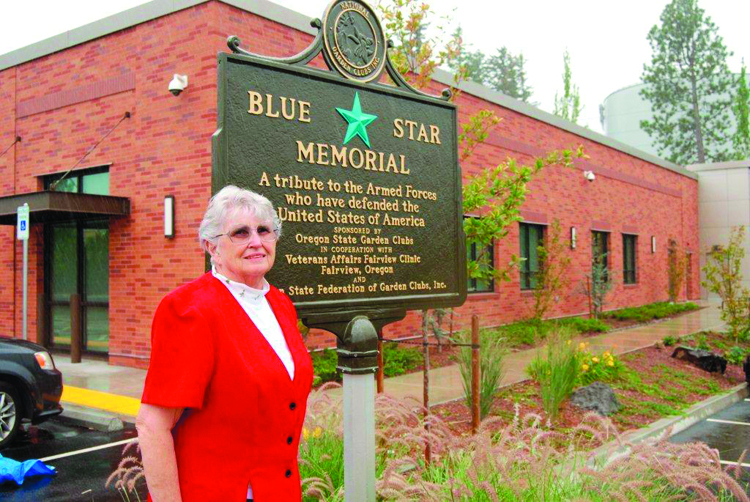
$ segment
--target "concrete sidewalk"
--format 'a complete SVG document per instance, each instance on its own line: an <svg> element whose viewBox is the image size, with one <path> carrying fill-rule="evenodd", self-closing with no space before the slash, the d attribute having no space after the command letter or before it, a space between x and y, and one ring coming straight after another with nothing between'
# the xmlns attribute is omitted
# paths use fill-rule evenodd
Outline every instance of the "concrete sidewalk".
<svg viewBox="0 0 750 502"><path fill-rule="evenodd" d="M65 356L57 355L54 362L63 374L64 383L63 406L70 405L74 408L89 409L116 415L127 421L132 421L137 414L146 374L146 370L114 366L98 360L86 360L79 364L71 364ZM703 330L721 328L723 324L717 306L709 306L698 311L663 321L586 338L586 342L590 344L590 349L597 352L607 350L620 354L652 345L667 336L680 337ZM430 392L432 404L438 404L462 398L463 392L460 373L457 365L430 370ZM422 401L423 373L413 373L385 379L385 391L396 397L412 397ZM526 379L524 369L537 353L537 348L510 353L506 359L506 373L501 385L509 385Z"/></svg>

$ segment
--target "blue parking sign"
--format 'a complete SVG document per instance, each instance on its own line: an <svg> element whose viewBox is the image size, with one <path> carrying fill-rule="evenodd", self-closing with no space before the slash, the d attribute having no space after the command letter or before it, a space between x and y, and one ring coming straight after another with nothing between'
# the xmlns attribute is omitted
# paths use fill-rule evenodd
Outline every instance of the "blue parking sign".
<svg viewBox="0 0 750 502"><path fill-rule="evenodd" d="M28 240L29 236L29 208L28 204L24 204L23 206L19 206L17 210L17 240Z"/></svg>

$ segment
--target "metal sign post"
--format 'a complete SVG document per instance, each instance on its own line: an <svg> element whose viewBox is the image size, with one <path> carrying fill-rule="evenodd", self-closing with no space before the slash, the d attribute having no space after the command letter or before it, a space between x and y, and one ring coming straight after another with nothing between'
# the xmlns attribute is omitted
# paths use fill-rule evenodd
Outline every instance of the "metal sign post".
<svg viewBox="0 0 750 502"><path fill-rule="evenodd" d="M28 249L29 227L29 205L25 203L17 208L17 239L23 241L23 298L22 329L23 339L27 341L27 310L28 288Z"/></svg>

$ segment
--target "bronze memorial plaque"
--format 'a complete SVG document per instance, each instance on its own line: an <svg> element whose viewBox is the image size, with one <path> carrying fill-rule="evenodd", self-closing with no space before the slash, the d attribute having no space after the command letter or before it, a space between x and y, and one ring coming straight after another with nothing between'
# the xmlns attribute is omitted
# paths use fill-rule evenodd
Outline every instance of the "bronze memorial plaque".
<svg viewBox="0 0 750 502"><path fill-rule="evenodd" d="M380 76L386 56L380 26L373 14L351 6L364 4L343 1L333 3L322 26L326 58L343 76L327 71L249 55L219 54L218 129L214 136L213 191L231 183L260 193L272 200L284 225L274 266L267 279L289 295L302 315L341 311L378 308L415 309L462 305L466 295L466 250L462 231L461 178L457 157L457 112L454 104L401 87L361 81Z"/></svg>

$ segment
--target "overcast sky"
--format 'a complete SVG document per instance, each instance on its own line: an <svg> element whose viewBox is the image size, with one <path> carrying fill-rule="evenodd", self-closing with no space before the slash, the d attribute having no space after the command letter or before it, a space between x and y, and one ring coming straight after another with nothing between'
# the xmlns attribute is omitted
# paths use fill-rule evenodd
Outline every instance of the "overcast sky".
<svg viewBox="0 0 750 502"><path fill-rule="evenodd" d="M650 60L651 50L646 39L649 29L657 23L667 0L631 0L626 2L610 0L527 0L523 2L498 0L428 0L436 14L450 15L454 23L463 26L466 42L488 54L496 48L505 46L515 53L522 52L527 60L527 75L534 92L532 98L544 110L552 112L555 93L562 88L563 52L567 47L571 55L573 80L579 87L584 108L581 123L597 131L601 131L597 108L611 92L639 82L644 63ZM146 2L142 0L38 0L32 1L0 0L0 55ZM743 56L750 64L750 41L747 34L747 24L750 19L750 0L700 0L699 4L714 21L726 45L734 54L729 61L730 70L739 72ZM312 17L321 17L329 0L278 0L280 4Z"/></svg>

